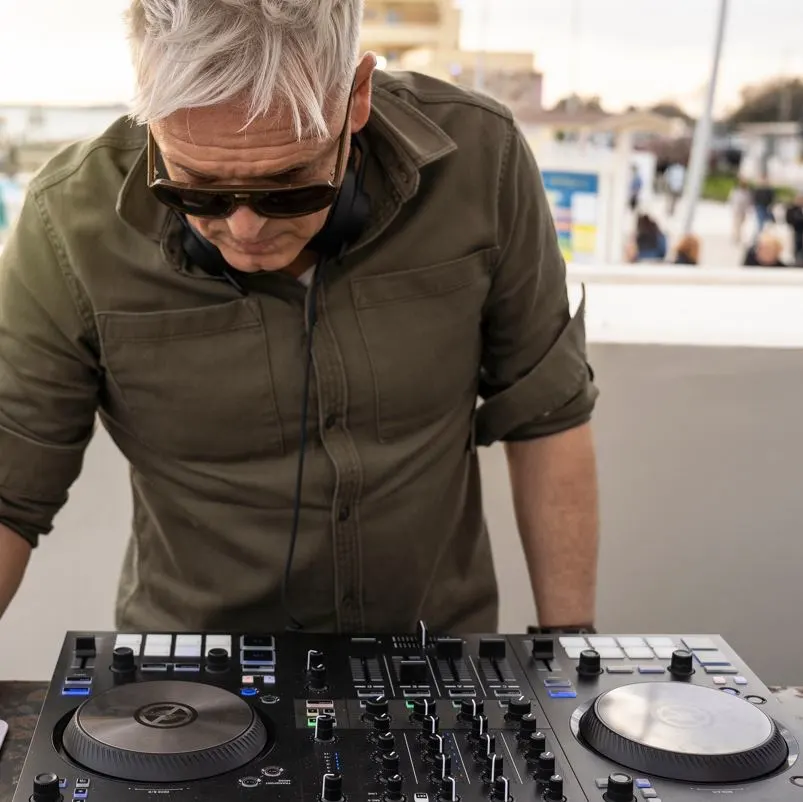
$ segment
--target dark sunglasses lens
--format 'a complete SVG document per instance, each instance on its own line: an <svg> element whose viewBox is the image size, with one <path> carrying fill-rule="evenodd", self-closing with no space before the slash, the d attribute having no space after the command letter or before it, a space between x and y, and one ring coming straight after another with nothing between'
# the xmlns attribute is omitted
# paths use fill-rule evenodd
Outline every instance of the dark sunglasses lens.
<svg viewBox="0 0 803 802"><path fill-rule="evenodd" d="M252 206L259 214L269 217L288 217L301 216L316 213L330 206L334 201L336 190L328 186L313 186L257 195L252 199Z"/></svg>
<svg viewBox="0 0 803 802"><path fill-rule="evenodd" d="M223 194L206 193L174 188L162 185L157 185L152 188L158 199L164 203L191 216L204 217L221 217L229 215L233 209L233 204L227 196Z"/></svg>

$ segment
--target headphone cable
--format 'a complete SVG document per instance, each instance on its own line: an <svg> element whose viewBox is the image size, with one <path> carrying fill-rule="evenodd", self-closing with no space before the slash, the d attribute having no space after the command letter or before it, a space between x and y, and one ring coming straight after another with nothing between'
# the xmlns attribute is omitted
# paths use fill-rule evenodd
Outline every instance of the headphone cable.
<svg viewBox="0 0 803 802"><path fill-rule="evenodd" d="M308 424L311 380L313 357L312 351L314 330L317 323L317 300L318 290L328 258L323 257L319 262L314 272L307 300L306 316L307 322L307 329L304 382L300 421L300 438L293 507L293 514L288 552L284 569L281 594L283 608L290 622L288 631L302 631L304 627L293 614L289 604L288 595L293 561L299 532L302 492L306 453L308 442Z"/></svg>

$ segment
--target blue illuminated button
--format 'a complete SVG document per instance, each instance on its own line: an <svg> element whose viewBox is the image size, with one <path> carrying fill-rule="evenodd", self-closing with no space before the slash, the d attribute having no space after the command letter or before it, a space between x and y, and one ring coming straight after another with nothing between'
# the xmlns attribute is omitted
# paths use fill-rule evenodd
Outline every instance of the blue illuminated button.
<svg viewBox="0 0 803 802"><path fill-rule="evenodd" d="M573 690L560 690L552 689L548 691L550 697L554 699L571 698L577 698L577 693Z"/></svg>
<svg viewBox="0 0 803 802"><path fill-rule="evenodd" d="M64 687L62 690L62 696L88 696L90 693L90 688L77 686L78 687Z"/></svg>
<svg viewBox="0 0 803 802"><path fill-rule="evenodd" d="M257 696L258 692L257 688L251 687L245 687L240 689L240 694L244 697L252 697Z"/></svg>
<svg viewBox="0 0 803 802"><path fill-rule="evenodd" d="M743 686L748 684L748 682L746 678L741 676L736 676L733 681L737 685L739 685Z"/></svg>
<svg viewBox="0 0 803 802"><path fill-rule="evenodd" d="M59 781L59 787L63 789L67 787L68 781L66 778L60 778Z"/></svg>
<svg viewBox="0 0 803 802"><path fill-rule="evenodd" d="M544 686L547 688L571 688L572 684L570 680L566 679L558 678L548 678L544 680Z"/></svg>
<svg viewBox="0 0 803 802"><path fill-rule="evenodd" d="M640 789L649 788L653 787L650 780L643 778L637 778L635 782L636 787Z"/></svg>
<svg viewBox="0 0 803 802"><path fill-rule="evenodd" d="M85 789L76 789L73 793L73 799L82 800L86 800L89 792Z"/></svg>

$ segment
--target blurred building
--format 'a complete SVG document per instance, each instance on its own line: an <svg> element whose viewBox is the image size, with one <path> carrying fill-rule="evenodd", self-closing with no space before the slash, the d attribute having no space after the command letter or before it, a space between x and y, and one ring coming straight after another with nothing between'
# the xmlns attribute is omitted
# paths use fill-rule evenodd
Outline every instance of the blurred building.
<svg viewBox="0 0 803 802"><path fill-rule="evenodd" d="M501 52L471 51L460 49L461 11L456 0L366 0L362 34L362 48L375 52L380 58L380 66L389 70L413 70L484 91L515 109L533 112L541 108L542 77L535 67L535 58L533 52Z"/></svg>

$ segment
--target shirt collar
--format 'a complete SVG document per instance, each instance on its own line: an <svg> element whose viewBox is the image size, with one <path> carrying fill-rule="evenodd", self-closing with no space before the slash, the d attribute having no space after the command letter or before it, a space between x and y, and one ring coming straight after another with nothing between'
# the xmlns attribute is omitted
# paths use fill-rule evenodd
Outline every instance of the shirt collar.
<svg viewBox="0 0 803 802"><path fill-rule="evenodd" d="M421 169L453 152L458 146L446 133L413 105L393 92L394 88L403 88L403 81L382 72L376 72L374 78L372 108L366 131L375 143L375 157L393 188L393 193L400 202L408 201L419 190ZM117 212L121 220L152 241L161 242L169 231L173 216L169 209L159 202L148 189L146 181L146 164L145 131L143 126L142 131L143 149L125 179L117 200ZM367 181L367 185L375 191L386 182ZM388 209L388 199L371 198L375 202L385 203Z"/></svg>

